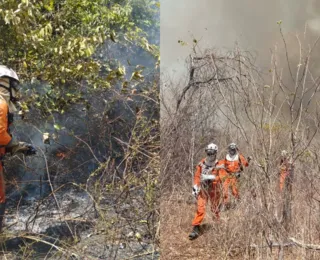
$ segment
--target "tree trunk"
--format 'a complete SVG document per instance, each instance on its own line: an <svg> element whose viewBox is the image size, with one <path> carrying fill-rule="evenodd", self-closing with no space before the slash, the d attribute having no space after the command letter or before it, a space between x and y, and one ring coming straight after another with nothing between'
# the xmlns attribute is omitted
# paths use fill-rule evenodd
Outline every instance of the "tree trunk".
<svg viewBox="0 0 320 260"><path fill-rule="evenodd" d="M289 232L290 230L292 215L292 190L294 175L294 169L292 165L289 170L289 174L286 179L285 183L284 198L283 216L283 220L284 226L286 231Z"/></svg>

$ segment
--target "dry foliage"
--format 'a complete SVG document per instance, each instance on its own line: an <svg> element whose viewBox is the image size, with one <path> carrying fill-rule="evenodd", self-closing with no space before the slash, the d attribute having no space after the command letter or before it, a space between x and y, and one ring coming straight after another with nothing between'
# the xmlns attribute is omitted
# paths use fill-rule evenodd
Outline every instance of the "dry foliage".
<svg viewBox="0 0 320 260"><path fill-rule="evenodd" d="M320 76L314 64L313 51L317 46L317 41L313 46L305 48L297 37L299 56L289 58L288 50L284 49L285 63L281 65L279 57L284 53L277 53L276 47L271 54L271 66L269 72L262 71L255 65L254 58L250 53L242 51L238 46L228 53L221 53L216 50L199 51L195 48L187 62L189 70L188 84L183 88L169 84L162 90L162 95L173 95L176 104L169 104L162 97L161 137L162 147L161 162L162 192L161 223L161 247L163 259L275 259L319 259L320 255L316 245L320 243L320 192L319 185L320 181L318 160L320 147L319 138L319 105L318 101ZM240 179L240 193L242 200L235 208L221 213L222 219L219 224L207 217L205 223L209 224L203 235L191 243L187 237L191 229L191 222L196 209L191 197L192 178L195 166L204 155L204 148L209 142L216 142L219 147L218 159L225 157L227 144L235 141L244 155L253 155L253 160ZM279 158L282 150L288 150L294 166L291 177L287 179L285 192L279 193ZM303 246L312 243L314 247Z"/></svg>

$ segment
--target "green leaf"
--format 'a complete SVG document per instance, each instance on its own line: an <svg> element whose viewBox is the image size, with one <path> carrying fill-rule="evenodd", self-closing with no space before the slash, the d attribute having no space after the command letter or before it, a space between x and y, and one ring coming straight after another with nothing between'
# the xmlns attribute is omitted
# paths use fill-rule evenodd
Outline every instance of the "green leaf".
<svg viewBox="0 0 320 260"><path fill-rule="evenodd" d="M141 74L142 70L138 70L138 71L133 72L131 78L131 80L135 80L140 81L144 79L144 76Z"/></svg>
<svg viewBox="0 0 320 260"><path fill-rule="evenodd" d="M60 125L56 124L54 124L54 128L57 130L61 130L62 129Z"/></svg>
<svg viewBox="0 0 320 260"><path fill-rule="evenodd" d="M31 87L26 95L28 99L28 104L47 116L52 112L66 113L70 102L85 102L79 97L67 96L82 88L85 93L108 88L117 88L118 84L123 84L123 90L144 80L142 68L138 68L130 75L126 76L128 72L124 69L127 63L134 68L141 60L150 57L149 52L153 55L155 63L159 52L158 47L148 42L159 32L159 21L155 20L155 14L159 14L159 1L146 0L128 1L112 1L111 5L107 6L104 1L91 1L85 0L63 1L48 0L40 1L20 0L22 1L5 0L0 3L1 8L0 13L4 25L0 27L0 33L3 37L0 47L0 53L7 54L2 57L3 62L16 69L21 81L34 84L51 85L49 89L35 88ZM115 48L108 48L112 42ZM38 94L44 90L47 94ZM131 80L138 81L133 83L129 80L131 75ZM62 101L63 97L67 100Z"/></svg>

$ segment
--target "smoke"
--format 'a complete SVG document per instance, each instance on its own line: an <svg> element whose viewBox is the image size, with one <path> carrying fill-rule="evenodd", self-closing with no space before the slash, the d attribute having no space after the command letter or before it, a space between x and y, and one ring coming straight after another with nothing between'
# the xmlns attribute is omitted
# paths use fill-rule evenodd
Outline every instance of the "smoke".
<svg viewBox="0 0 320 260"><path fill-rule="evenodd" d="M282 21L281 25L285 38L290 37L288 40L289 52L292 51L291 57L295 56L298 45L294 36L297 34L311 44L320 34L320 2L315 0L273 0L267 1L245 0L241 1L225 0L201 0L197 1L189 0L179 0L173 1L165 0L161 2L161 68L162 72L172 75L177 79L186 74L185 59L191 51L193 37L200 41L198 46L202 49L209 48L233 48L235 41L244 49L257 53L257 63L263 68L267 68L270 63L270 50L276 43L279 48L283 48L283 43L279 31L279 27L276 21ZM182 40L189 43L188 47L178 44L178 40Z"/></svg>

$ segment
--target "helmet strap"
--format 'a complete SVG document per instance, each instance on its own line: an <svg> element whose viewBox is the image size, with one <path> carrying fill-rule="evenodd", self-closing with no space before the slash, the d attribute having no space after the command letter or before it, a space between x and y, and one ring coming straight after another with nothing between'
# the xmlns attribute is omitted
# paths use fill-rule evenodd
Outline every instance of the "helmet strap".
<svg viewBox="0 0 320 260"><path fill-rule="evenodd" d="M11 86L9 90L10 96L10 101L14 103L18 101L14 96L13 98L12 90Z"/></svg>
<svg viewBox="0 0 320 260"><path fill-rule="evenodd" d="M15 102L18 100L14 97L13 96L12 91L12 87L10 87L12 86L8 87L0 83L0 87L5 88L7 90L8 90L10 97L11 98L9 98L11 102Z"/></svg>

